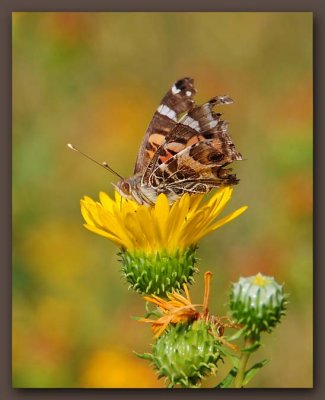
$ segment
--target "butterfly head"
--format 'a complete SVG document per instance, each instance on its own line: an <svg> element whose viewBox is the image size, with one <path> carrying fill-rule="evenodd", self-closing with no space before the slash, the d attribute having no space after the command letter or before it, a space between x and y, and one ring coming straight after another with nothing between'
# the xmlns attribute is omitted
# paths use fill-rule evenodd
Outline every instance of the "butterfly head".
<svg viewBox="0 0 325 400"><path fill-rule="evenodd" d="M151 206L154 204L157 198L157 192L152 188L141 185L141 176L137 174L127 179L121 179L115 186L114 182L113 185L118 193L124 198L128 200L132 200L142 205Z"/></svg>
<svg viewBox="0 0 325 400"><path fill-rule="evenodd" d="M114 185L119 193L124 197L127 198L132 198L132 190L131 185L128 181L123 179L124 180L120 180L117 185Z"/></svg>
<svg viewBox="0 0 325 400"><path fill-rule="evenodd" d="M128 200L132 200L138 202L139 204L143 204L144 202L138 190L135 177L132 177L128 179L122 179L115 185L114 183L113 185L118 193L124 198Z"/></svg>

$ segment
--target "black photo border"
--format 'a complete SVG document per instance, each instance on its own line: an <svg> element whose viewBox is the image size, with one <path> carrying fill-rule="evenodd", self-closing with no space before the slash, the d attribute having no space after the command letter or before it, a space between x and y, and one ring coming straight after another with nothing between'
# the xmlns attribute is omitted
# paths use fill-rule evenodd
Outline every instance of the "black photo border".
<svg viewBox="0 0 325 400"><path fill-rule="evenodd" d="M149 399L153 398L170 399L194 398L211 399L221 398L230 399L305 399L317 399L325 397L325 386L322 377L321 361L324 357L324 320L322 319L325 290L322 290L325 269L321 262L324 248L319 242L325 237L322 224L324 213L321 206L325 198L322 184L325 157L320 156L324 145L324 110L324 76L325 66L324 58L325 2L321 0L194 0L110 0L21 0L1 0L0 5L0 174L1 179L0 212L0 259L1 263L0 278L0 399L8 400L47 399L68 399L93 400L101 398L110 399ZM314 252L314 389L232 389L226 390L204 389L200 390L180 389L173 390L163 389L12 389L11 384L11 219L11 164L12 138L11 133L12 123L11 44L11 13L17 11L58 11L184 11L197 12L201 11L246 12L313 12L314 54L314 80L313 84L314 114ZM296 360L288 360L289 363Z"/></svg>

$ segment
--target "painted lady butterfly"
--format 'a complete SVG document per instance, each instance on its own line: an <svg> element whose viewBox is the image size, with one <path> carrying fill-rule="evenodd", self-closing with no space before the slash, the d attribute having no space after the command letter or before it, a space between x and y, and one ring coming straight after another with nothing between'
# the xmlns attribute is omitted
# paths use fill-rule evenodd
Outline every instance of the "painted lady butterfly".
<svg viewBox="0 0 325 400"><path fill-rule="evenodd" d="M208 193L211 189L239 183L236 175L231 173L231 169L224 168L234 160L242 160L241 154L237 152L228 132L228 122L221 120L221 114L213 111L214 106L221 104L230 104L234 101L229 96L217 96L200 106L195 105L194 96L196 92L192 78L186 77L177 81L163 98L153 117L147 130L139 151L134 171L134 175L128 179L121 179L115 187L123 197L135 200L141 204L154 204L159 193L165 193L171 203L184 194Z"/></svg>
<svg viewBox="0 0 325 400"><path fill-rule="evenodd" d="M153 205L160 193L166 194L171 204L184 194L208 193L214 188L236 184L240 181L231 173L232 169L225 167L235 160L242 160L241 154L237 152L228 132L228 122L221 120L221 114L213 111L214 106L221 104L230 104L234 101L229 96L217 96L200 106L195 105L194 96L196 92L192 78L186 77L177 81L163 98L150 123L140 148L135 167L133 176L127 179L123 178L105 163L99 163L69 143L70 148L82 154L122 179L114 187L123 197L134 200L141 204Z"/></svg>

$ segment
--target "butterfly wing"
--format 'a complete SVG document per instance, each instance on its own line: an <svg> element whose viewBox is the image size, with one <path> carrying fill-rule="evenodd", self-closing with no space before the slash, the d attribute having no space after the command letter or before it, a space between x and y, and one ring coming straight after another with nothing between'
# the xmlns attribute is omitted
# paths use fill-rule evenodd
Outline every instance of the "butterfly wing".
<svg viewBox="0 0 325 400"><path fill-rule="evenodd" d="M194 107L195 103L193 97L196 92L193 78L185 77L177 81L166 94L163 98L152 119L147 130L144 138L140 147L139 153L135 165L134 174L140 173L141 175L145 171L150 161L153 157L159 147L165 142L165 138L173 131L178 124L178 119L183 113L187 113Z"/></svg>
<svg viewBox="0 0 325 400"><path fill-rule="evenodd" d="M153 156L143 176L143 182L155 188L159 192L172 193L180 195L186 192L193 193L206 193L215 187L231 185L238 183L236 176L231 173L231 169L224 168L235 160L241 160L242 156L236 149L228 133L228 122L221 120L221 114L213 112L213 107L218 104L229 104L233 101L227 96L217 96L201 106L194 107L186 113L170 132Z"/></svg>

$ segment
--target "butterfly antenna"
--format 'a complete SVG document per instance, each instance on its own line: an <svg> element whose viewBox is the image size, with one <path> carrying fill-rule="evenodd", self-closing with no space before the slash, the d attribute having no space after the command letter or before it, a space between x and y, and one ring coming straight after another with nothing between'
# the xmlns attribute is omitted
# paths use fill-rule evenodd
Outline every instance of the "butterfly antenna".
<svg viewBox="0 0 325 400"><path fill-rule="evenodd" d="M102 167L106 170L110 172L118 177L123 180L124 178L114 170L105 162L100 163L77 148L73 145L69 143L68 145L67 143L67 147L79 153L91 161Z"/></svg>

